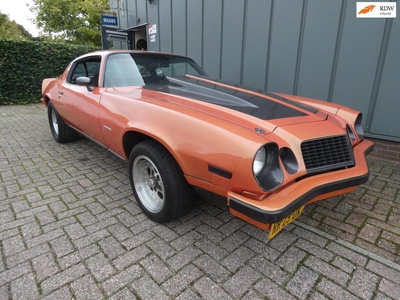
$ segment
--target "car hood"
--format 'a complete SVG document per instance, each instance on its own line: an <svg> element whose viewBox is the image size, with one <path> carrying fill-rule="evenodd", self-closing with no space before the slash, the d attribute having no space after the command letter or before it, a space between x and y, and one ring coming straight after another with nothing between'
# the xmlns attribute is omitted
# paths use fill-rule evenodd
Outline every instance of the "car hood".
<svg viewBox="0 0 400 300"><path fill-rule="evenodd" d="M272 132L279 128L300 128L304 125L311 122L317 122L319 127L327 118L327 113L276 94L237 85L228 84L218 80L209 79L208 77L187 76L181 77L168 77L169 84L159 85L147 85L143 87L141 95L142 99L156 99L191 108L242 126L262 134L267 134Z"/></svg>

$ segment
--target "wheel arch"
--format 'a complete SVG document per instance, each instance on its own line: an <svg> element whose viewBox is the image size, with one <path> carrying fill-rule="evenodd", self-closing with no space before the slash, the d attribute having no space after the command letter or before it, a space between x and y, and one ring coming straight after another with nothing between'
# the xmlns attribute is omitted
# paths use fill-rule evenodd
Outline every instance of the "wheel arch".
<svg viewBox="0 0 400 300"><path fill-rule="evenodd" d="M169 152L176 162L183 173L183 169L181 163L180 165L180 161L177 157L176 153L173 152L169 144L157 137L151 134L131 129L131 130L125 132L122 138L122 144L125 157L129 159L129 157L133 148L138 144L145 141L150 140L156 141L159 144L163 147Z"/></svg>

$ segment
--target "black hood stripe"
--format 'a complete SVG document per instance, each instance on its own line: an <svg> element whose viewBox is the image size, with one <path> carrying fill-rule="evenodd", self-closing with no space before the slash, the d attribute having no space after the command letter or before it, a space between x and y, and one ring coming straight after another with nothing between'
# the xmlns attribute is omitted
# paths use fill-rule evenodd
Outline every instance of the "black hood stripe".
<svg viewBox="0 0 400 300"><path fill-rule="evenodd" d="M223 106L264 120L269 120L292 117L306 116L307 114L302 111L300 111L279 102L284 102L294 105L292 102L277 95L236 85L229 84L218 80L214 82L225 84L259 93L267 96L279 101L277 102L258 96L248 93L228 88L199 79L198 80L187 77L168 77L169 84L161 85L147 85L142 88L147 89L156 90L161 92L194 99ZM208 77L204 79L210 80ZM306 108L300 107L304 110Z"/></svg>

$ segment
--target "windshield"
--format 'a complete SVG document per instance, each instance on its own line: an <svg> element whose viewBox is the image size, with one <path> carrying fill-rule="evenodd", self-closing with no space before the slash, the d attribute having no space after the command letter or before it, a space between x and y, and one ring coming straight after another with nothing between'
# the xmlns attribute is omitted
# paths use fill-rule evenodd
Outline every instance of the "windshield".
<svg viewBox="0 0 400 300"><path fill-rule="evenodd" d="M199 75L206 76L208 75L195 63L190 59L183 57L162 54L142 53L117 53L109 56L106 64L104 80L104 87L140 86L167 84L169 83L167 77L185 76L187 74L197 76Z"/></svg>

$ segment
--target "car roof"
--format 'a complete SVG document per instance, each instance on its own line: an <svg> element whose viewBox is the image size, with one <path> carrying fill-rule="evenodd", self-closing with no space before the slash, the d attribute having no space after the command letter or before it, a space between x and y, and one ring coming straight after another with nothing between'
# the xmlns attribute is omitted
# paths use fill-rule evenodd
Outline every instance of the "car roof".
<svg viewBox="0 0 400 300"><path fill-rule="evenodd" d="M93 56L97 55L105 57L111 54L118 53L144 53L158 55L169 55L179 57L183 57L187 58L186 56L182 55L175 54L166 52L151 51L137 50L100 50L98 51L90 52L82 55L78 57L75 59L74 60L80 59L89 56Z"/></svg>

